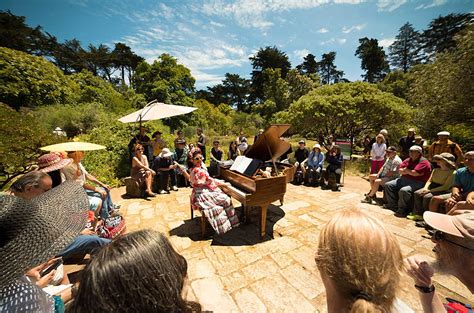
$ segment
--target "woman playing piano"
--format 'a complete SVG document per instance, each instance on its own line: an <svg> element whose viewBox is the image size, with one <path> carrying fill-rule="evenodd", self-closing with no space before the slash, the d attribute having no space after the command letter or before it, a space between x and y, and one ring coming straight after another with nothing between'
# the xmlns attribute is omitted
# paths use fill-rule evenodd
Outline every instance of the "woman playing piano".
<svg viewBox="0 0 474 313"><path fill-rule="evenodd" d="M202 214L206 217L217 234L223 234L235 227L239 226L239 221L231 202L231 198L227 195L218 187L219 182L211 177L207 171L202 167L203 159L202 155L200 151L195 151L192 156L192 166L188 173L182 165L177 165L181 170L186 178L190 181L192 187L191 202L193 210L200 210Z"/></svg>

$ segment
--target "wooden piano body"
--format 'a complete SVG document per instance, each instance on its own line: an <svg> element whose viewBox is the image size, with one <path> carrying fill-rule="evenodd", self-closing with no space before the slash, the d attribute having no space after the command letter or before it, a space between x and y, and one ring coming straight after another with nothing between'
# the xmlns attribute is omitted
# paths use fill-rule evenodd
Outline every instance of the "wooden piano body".
<svg viewBox="0 0 474 313"><path fill-rule="evenodd" d="M282 205L288 182L292 181L294 175L295 169L294 165L275 162L275 160L290 148L290 144L284 141L280 140L280 136L291 126L284 123L284 125L273 125L267 128L246 154L247 157L253 158L257 158L264 161L270 161L273 166L277 167L279 173L283 172L283 175L275 176L267 178L259 177L249 177L234 171L221 167L220 172L221 178L230 183L231 186L227 185L221 186L221 189L230 196L240 202L244 208L244 213L247 217L250 208L260 208L261 214L261 221L260 226L261 236L265 237L267 208L270 203L280 199Z"/></svg>

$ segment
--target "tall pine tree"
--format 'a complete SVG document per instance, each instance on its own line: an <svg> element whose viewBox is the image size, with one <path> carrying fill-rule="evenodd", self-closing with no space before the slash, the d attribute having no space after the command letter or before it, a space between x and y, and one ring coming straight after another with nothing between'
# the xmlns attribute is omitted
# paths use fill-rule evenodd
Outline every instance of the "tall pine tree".
<svg viewBox="0 0 474 313"><path fill-rule="evenodd" d="M389 71L389 65L386 59L386 55L382 47L378 45L378 40L376 39L364 37L358 40L360 44L356 51L355 55L361 59L361 68L366 71L366 74L362 75L365 81L372 83L378 82L384 78Z"/></svg>
<svg viewBox="0 0 474 313"><path fill-rule="evenodd" d="M401 70L405 73L415 64L419 63L420 41L420 34L415 30L411 24L407 22L400 29L395 41L389 48L389 54L390 64L394 67Z"/></svg>

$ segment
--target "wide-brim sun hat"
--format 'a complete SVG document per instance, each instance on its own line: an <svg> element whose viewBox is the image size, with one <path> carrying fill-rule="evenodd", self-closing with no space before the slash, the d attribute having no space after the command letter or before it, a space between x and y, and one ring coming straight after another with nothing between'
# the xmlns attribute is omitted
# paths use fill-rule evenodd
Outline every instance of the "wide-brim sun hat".
<svg viewBox="0 0 474 313"><path fill-rule="evenodd" d="M474 212L470 211L466 213L456 215L452 215L442 214L434 212L426 211L423 215L424 221L430 226L445 233L453 236L462 238L463 245L471 249L474 249Z"/></svg>
<svg viewBox="0 0 474 313"><path fill-rule="evenodd" d="M56 153L49 153L43 155L38 158L38 161L39 171L46 173L54 171L62 168L68 165L73 162L73 160L69 158L62 158Z"/></svg>
<svg viewBox="0 0 474 313"><path fill-rule="evenodd" d="M321 150L321 148L320 144L314 144L312 148L315 149L316 148L320 150Z"/></svg>
<svg viewBox="0 0 474 313"><path fill-rule="evenodd" d="M456 167L455 160L456 159L455 156L450 153L445 152L445 153L438 154L433 156L433 160L442 160L446 162L450 167L454 168Z"/></svg>
<svg viewBox="0 0 474 313"><path fill-rule="evenodd" d="M45 262L55 256L71 243L80 233L84 229L89 207L88 197L82 186L74 182L70 181L62 184L29 201L15 196L6 195L0 197L0 228L2 236L0 244L0 289L23 275L28 270Z"/></svg>
<svg viewBox="0 0 474 313"><path fill-rule="evenodd" d="M159 157L163 157L162 158L166 157L170 157L174 154L167 148L163 148L159 155Z"/></svg>

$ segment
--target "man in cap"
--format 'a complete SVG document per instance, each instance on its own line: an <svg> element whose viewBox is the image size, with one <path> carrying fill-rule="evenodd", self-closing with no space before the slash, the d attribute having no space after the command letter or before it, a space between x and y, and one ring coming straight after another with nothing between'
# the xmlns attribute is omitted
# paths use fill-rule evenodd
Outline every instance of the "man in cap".
<svg viewBox="0 0 474 313"><path fill-rule="evenodd" d="M474 294L474 213L462 214L453 216L431 212L425 212L423 217L427 224L435 229L431 239L435 244L434 251L436 258L435 263L431 265L420 256L416 255L405 259L405 266L409 275L415 280L415 287L419 292L419 296L424 312L447 312L432 283L432 277L434 273L434 267L441 273L454 275Z"/></svg>
<svg viewBox="0 0 474 313"><path fill-rule="evenodd" d="M394 216L401 217L406 217L411 210L413 201L413 193L424 186L431 174L431 165L423 156L421 147L414 145L409 150L410 157L402 162L399 169L400 177L386 183L384 189L384 196L387 202L385 207L396 212Z"/></svg>
<svg viewBox="0 0 474 313"><path fill-rule="evenodd" d="M409 150L415 143L415 136L416 132L414 128L410 128L409 127L407 136L402 137L399 142L400 150L401 148L400 155L401 159L404 160L409 157Z"/></svg>
<svg viewBox="0 0 474 313"><path fill-rule="evenodd" d="M464 157L464 161L466 166L457 170L454 176L454 182L453 187L451 193L451 197L445 201L446 212L450 214L455 214L456 211L460 210L469 209L473 209L474 204L473 200L474 196L472 195L474 192L474 151L468 151Z"/></svg>
<svg viewBox="0 0 474 313"><path fill-rule="evenodd" d="M456 157L456 163L459 167L460 162L462 161L463 153L459 145L453 141L449 140L450 132L446 131L437 132L438 140L431 144L428 151L428 160L433 163L433 156L438 155L444 152L450 153Z"/></svg>
<svg viewBox="0 0 474 313"><path fill-rule="evenodd" d="M296 160L295 165L296 169L301 168L304 174L305 172L304 163L307 159L309 154L309 150L306 147L305 140L300 140L298 143L298 149L294 152L295 160Z"/></svg>

